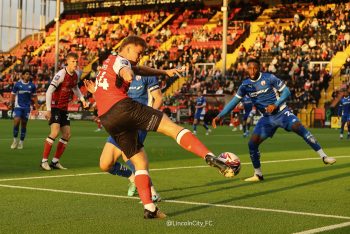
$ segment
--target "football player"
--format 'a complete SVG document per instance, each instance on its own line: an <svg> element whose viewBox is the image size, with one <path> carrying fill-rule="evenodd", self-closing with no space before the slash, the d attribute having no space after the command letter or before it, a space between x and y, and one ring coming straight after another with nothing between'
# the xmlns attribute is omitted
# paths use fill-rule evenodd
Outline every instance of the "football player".
<svg viewBox="0 0 350 234"><path fill-rule="evenodd" d="M260 62L255 59L251 59L247 62L249 78L243 81L238 90L235 96L213 120L212 122L214 129L216 126L216 121L217 121L232 110L246 94L251 98L253 105L264 115L259 120L248 143L251 160L255 171L252 177L245 179L245 181L249 181L256 182L264 179L261 168L259 145L266 139L273 136L276 131L279 127L283 128L287 131L292 131L302 137L307 144L315 151L317 152L325 164L333 164L337 161L335 158L327 156L313 135L305 128L297 117L290 111L285 102L290 95L290 91L283 81L278 78L273 74L260 72ZM275 89L280 93L279 98L276 94Z"/></svg>

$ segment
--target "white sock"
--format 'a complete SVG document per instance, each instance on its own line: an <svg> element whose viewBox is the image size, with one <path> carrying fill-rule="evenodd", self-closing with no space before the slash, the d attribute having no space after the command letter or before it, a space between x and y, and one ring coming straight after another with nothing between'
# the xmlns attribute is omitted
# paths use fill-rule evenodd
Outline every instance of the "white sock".
<svg viewBox="0 0 350 234"><path fill-rule="evenodd" d="M135 175L133 174L128 178L131 183L134 183L135 177Z"/></svg>
<svg viewBox="0 0 350 234"><path fill-rule="evenodd" d="M23 144L23 142L24 141L20 140L20 144Z"/></svg>
<svg viewBox="0 0 350 234"><path fill-rule="evenodd" d="M42 163L47 162L49 160L47 159L42 159Z"/></svg>
<svg viewBox="0 0 350 234"><path fill-rule="evenodd" d="M255 174L261 176L262 176L262 173L261 168L256 168L258 169L254 169Z"/></svg>
<svg viewBox="0 0 350 234"><path fill-rule="evenodd" d="M13 138L14 142L17 142L17 138Z"/></svg>
<svg viewBox="0 0 350 234"><path fill-rule="evenodd" d="M52 160L53 163L56 163L60 160L54 157Z"/></svg>
<svg viewBox="0 0 350 234"><path fill-rule="evenodd" d="M323 150L324 149L321 149L317 151L317 152L321 158L327 157L327 156Z"/></svg>
<svg viewBox="0 0 350 234"><path fill-rule="evenodd" d="M144 205L144 208L152 212L154 212L156 209L156 207L154 203L151 203Z"/></svg>

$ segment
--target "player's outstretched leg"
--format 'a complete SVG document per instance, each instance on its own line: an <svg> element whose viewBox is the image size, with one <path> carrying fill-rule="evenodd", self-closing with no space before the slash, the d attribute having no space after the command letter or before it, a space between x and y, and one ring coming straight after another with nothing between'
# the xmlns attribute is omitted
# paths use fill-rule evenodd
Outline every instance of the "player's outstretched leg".
<svg viewBox="0 0 350 234"><path fill-rule="evenodd" d="M163 116L158 128L157 131L171 137L176 140L179 145L186 150L191 152L200 157L204 159L208 165L218 168L221 174L222 174L226 177L233 177L234 173L232 169L224 163L216 158L214 154L210 151L207 148L198 138L187 129L185 129L171 121L167 116L163 114Z"/></svg>
<svg viewBox="0 0 350 234"><path fill-rule="evenodd" d="M248 144L250 155L251 160L254 168L254 174L253 176L246 179L245 180L245 181L250 182L258 182L264 180L263 175L261 169L260 156L259 145L266 139L259 137L261 136L255 135L253 134Z"/></svg>
<svg viewBox="0 0 350 234"><path fill-rule="evenodd" d="M332 157L328 157L323 150L319 144L314 136L299 122L295 122L292 126L292 131L293 131L303 138L306 143L315 151L318 153L324 163L325 164L333 165L336 161L336 159Z"/></svg>

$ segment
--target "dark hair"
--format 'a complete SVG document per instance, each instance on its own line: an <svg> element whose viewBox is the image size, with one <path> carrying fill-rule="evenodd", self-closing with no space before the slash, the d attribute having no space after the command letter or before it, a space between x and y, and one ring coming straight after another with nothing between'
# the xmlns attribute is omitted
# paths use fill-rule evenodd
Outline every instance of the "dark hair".
<svg viewBox="0 0 350 234"><path fill-rule="evenodd" d="M66 59L71 58L78 59L78 54L73 52L71 52L67 54Z"/></svg>
<svg viewBox="0 0 350 234"><path fill-rule="evenodd" d="M250 63L254 63L258 65L259 68L260 66L260 61L254 58L250 58L249 60L248 58L247 65Z"/></svg>
<svg viewBox="0 0 350 234"><path fill-rule="evenodd" d="M145 40L142 38L138 36L131 35L131 36L126 37L122 42L119 48L119 52L120 51L125 47L130 44L133 44L137 46L142 46L143 48L147 48L147 44Z"/></svg>

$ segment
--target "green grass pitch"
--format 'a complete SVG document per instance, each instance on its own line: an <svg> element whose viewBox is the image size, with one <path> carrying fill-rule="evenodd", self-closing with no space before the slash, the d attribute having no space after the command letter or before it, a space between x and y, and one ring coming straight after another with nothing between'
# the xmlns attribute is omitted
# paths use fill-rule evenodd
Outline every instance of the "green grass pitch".
<svg viewBox="0 0 350 234"><path fill-rule="evenodd" d="M39 168L43 147L43 143L49 132L49 128L46 121L29 121L26 139L23 150L11 150L12 134L12 122L8 120L0 120L0 233L240 233L296 233L314 230L308 233L316 233L323 229L327 233L350 233L350 140L339 140L338 130L328 129L310 129L328 154L337 158L337 163L331 166L324 165L317 154L297 135L279 130L273 138L265 141L260 148L265 181L258 183L247 183L242 180L254 174L248 152L247 139L243 138L241 132L232 132L230 127L218 127L207 137L203 128L198 126L198 137L216 154L227 151L233 152L239 156L243 165L239 175L230 179L225 178L214 169L205 165L204 161L179 147L173 139L151 132L144 145L149 157L152 179L163 200L158 206L169 216L164 220L144 220L142 206L137 198L126 197L128 180L100 172L98 167L99 156L107 136L105 132L94 132L96 125L92 122L72 121L72 138L61 160L62 165L70 169L63 171L43 171Z"/></svg>

